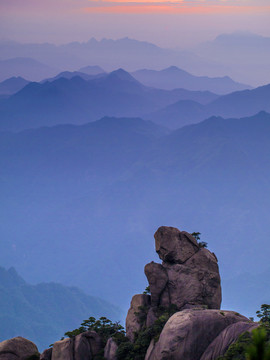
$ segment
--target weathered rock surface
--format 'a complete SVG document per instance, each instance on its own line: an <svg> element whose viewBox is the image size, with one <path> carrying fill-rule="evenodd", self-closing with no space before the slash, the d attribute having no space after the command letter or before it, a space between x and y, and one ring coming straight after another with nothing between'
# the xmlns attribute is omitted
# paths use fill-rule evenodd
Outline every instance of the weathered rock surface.
<svg viewBox="0 0 270 360"><path fill-rule="evenodd" d="M51 348L44 350L42 354L40 356L40 360L51 360L52 356L52 348Z"/></svg>
<svg viewBox="0 0 270 360"><path fill-rule="evenodd" d="M52 360L91 360L102 348L102 341L100 336L94 331L88 331L78 335L73 339L65 339L54 343L52 353Z"/></svg>
<svg viewBox="0 0 270 360"><path fill-rule="evenodd" d="M102 348L102 340L99 334L98 334L94 331L87 331L75 337L74 346L74 360L78 360L91 359L96 355L97 355Z"/></svg>
<svg viewBox="0 0 270 360"><path fill-rule="evenodd" d="M176 313L168 320L161 333L159 340L156 344L149 357L148 360L199 360L212 341L226 328L230 325L239 322L249 322L249 320L243 316L231 311L209 310L184 310Z"/></svg>
<svg viewBox="0 0 270 360"><path fill-rule="evenodd" d="M170 263L184 263L199 250L199 246L195 238L188 233L179 231L177 228L171 227L163 226L158 229L154 235L155 240L156 250L161 260Z"/></svg>
<svg viewBox="0 0 270 360"><path fill-rule="evenodd" d="M70 339L68 338L63 340L55 342L53 346L52 355L52 360L73 360L73 355L74 339Z"/></svg>
<svg viewBox="0 0 270 360"><path fill-rule="evenodd" d="M221 291L219 270L215 256L209 251L207 249L201 248L198 252L183 264L175 264L171 265L167 263L162 263L167 272L169 280L167 288L169 295L170 303L176 305L180 311L186 304L195 305L204 305L211 309L219 309L221 302ZM166 306L168 301L168 297L165 290L160 299L160 304Z"/></svg>
<svg viewBox="0 0 270 360"><path fill-rule="evenodd" d="M227 327L220 333L208 347L204 353L200 360L215 360L224 355L228 349L230 345L238 339L240 335L247 331L250 332L254 329L260 325L258 323L246 322L238 322Z"/></svg>
<svg viewBox="0 0 270 360"><path fill-rule="evenodd" d="M149 283L151 295L151 307L154 308L158 306L168 307L173 304L176 305L178 310L184 309L196 305L205 306L210 309L219 309L221 302L221 291L219 270L216 256L208 250L200 247L194 238L186 232L182 232L175 228L162 226L155 232L156 250L160 257L163 261L162 265L152 262L145 266L145 274Z"/></svg>
<svg viewBox="0 0 270 360"><path fill-rule="evenodd" d="M25 360L31 357L38 359L39 357L39 353L37 348L35 344L32 342L22 337L17 337L7 340L6 340L0 343L0 359L3 360Z"/></svg>
<svg viewBox="0 0 270 360"><path fill-rule="evenodd" d="M163 293L167 285L169 279L168 276L166 268L161 265L154 262L151 262L145 266L144 272L148 280L151 294L151 306L157 306L159 305L162 294L164 299L164 295ZM168 298L168 302L169 304L169 300Z"/></svg>
<svg viewBox="0 0 270 360"><path fill-rule="evenodd" d="M104 358L107 360L117 360L116 352L117 352L118 347L115 341L111 338L109 338L106 344L104 351Z"/></svg>
<svg viewBox="0 0 270 360"><path fill-rule="evenodd" d="M149 346L147 350L147 352L145 356L145 359L143 360L149 360L153 351L154 351L155 345L155 341L156 340L152 339Z"/></svg>
<svg viewBox="0 0 270 360"><path fill-rule="evenodd" d="M142 310L139 308L143 307L146 311L146 314L150 306L151 297L149 295L143 294L136 294L138 295L134 295L131 301L130 310L129 308L128 313L126 319L126 335L130 340L132 343L134 340L134 333L140 331L143 325L143 323L141 320L142 316L144 315Z"/></svg>

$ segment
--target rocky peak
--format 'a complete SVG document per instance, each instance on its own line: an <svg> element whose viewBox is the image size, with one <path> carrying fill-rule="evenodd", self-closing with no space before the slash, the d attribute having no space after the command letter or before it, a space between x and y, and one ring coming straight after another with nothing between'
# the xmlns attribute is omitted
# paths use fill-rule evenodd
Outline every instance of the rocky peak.
<svg viewBox="0 0 270 360"><path fill-rule="evenodd" d="M169 263L184 263L199 250L199 246L196 240L193 236L188 233L184 231L180 232L177 228L164 226L158 228L158 229L154 235L156 251L162 261Z"/></svg>
<svg viewBox="0 0 270 360"><path fill-rule="evenodd" d="M210 309L219 309L221 302L221 291L219 270L216 256L208 250L200 247L195 238L187 232L178 230L177 228L163 226L158 229L154 235L155 239L156 251L163 262L161 265L153 262L145 266L145 274L148 280L151 294L151 304L153 307L160 306L168 307L173 304L180 310L194 306L203 306Z"/></svg>
<svg viewBox="0 0 270 360"><path fill-rule="evenodd" d="M147 309L147 314L145 320L145 325L140 322L136 323L138 310L135 305L135 298L137 304L138 298L146 295L137 295L133 298L129 312L126 321L127 334L131 341L133 340L133 332L136 327L136 332L143 326L151 326L157 318L161 308L168 309L173 308L178 311L193 308L220 309L221 299L221 290L219 270L216 256L208 250L200 247L195 238L190 234L173 227L161 226L154 235L156 251L163 262L161 264L153 262L146 265L144 271L149 283L150 295L150 303Z"/></svg>

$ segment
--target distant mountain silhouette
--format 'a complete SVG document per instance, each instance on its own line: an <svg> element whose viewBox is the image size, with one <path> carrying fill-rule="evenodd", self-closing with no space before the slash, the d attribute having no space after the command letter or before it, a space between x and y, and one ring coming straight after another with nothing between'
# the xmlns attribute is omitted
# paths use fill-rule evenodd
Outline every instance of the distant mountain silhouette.
<svg viewBox="0 0 270 360"><path fill-rule="evenodd" d="M204 105L189 101L179 101L162 109L160 109L150 114L145 115L144 118L151 120L161 125L174 129L182 127L182 126L199 122L210 116L221 116L226 118L231 117L239 117L250 116L262 111L270 112L270 104L269 100L270 96L270 85L266 85L255 89L235 92L227 95L221 96L209 103Z"/></svg>
<svg viewBox="0 0 270 360"><path fill-rule="evenodd" d="M98 76L102 76L102 74L96 75L90 75L82 72L76 71L71 72L69 71L64 71L51 78L45 79L40 82L42 83L46 83L44 82L49 81L51 82L61 78L67 79L71 79L75 77L79 77L87 81L95 78Z"/></svg>
<svg viewBox="0 0 270 360"><path fill-rule="evenodd" d="M86 42L74 42L62 45L44 44L22 44L14 42L4 41L0 42L0 52L3 58L24 57L29 57L53 67L57 67L60 71L71 71L78 70L84 72L87 67L91 75L102 70L102 68L111 71L120 67L132 71L143 68L153 68L158 69L167 67L173 64L188 70L195 68L200 72L207 74L212 72L216 67L224 73L225 69L220 69L219 65L195 55L188 51L164 49L148 42L125 38L115 40L109 39L103 39L99 41L93 38ZM96 68L97 64L101 70Z"/></svg>
<svg viewBox="0 0 270 360"><path fill-rule="evenodd" d="M2 220L0 234L2 240L0 261L6 268L15 263L18 270L31 283L52 280L68 285L75 283L86 291L128 308L131 295L145 289L145 279L142 269L144 264L152 258L152 234L160 225L164 224L201 232L201 237L218 256L222 275L226 278L234 277L241 272L262 273L269 264L268 252L258 250L268 247L268 239L265 233L269 220L270 144L270 115L262 111L253 117L237 119L224 119L220 117L212 117L198 124L187 126L169 133L164 128L140 119L108 118L81 126L67 125L29 130L18 133L0 133L1 203L0 215ZM257 303L250 302L244 309L252 315L257 308ZM257 301L263 300L265 295L258 290Z"/></svg>
<svg viewBox="0 0 270 360"><path fill-rule="evenodd" d="M89 75L97 75L105 73L105 70L103 69L99 66L85 66L87 67L83 67L79 69L79 72L85 73Z"/></svg>
<svg viewBox="0 0 270 360"><path fill-rule="evenodd" d="M156 111L150 114L145 115L144 118L152 121L163 126L165 126L170 129L177 129L182 127L188 125L199 122L207 117L207 111L205 110L205 106L195 101L189 100L181 100L177 102L162 109Z"/></svg>
<svg viewBox="0 0 270 360"><path fill-rule="evenodd" d="M220 115L224 117L232 117L249 116L254 114L262 110L270 112L270 84L268 85L262 86L252 90L246 90L232 93L219 98L219 99L214 100L211 104L207 105L207 110L216 115Z"/></svg>
<svg viewBox="0 0 270 360"><path fill-rule="evenodd" d="M26 80L21 77L12 77L0 83L0 95L10 95L16 93L29 83L30 82Z"/></svg>
<svg viewBox="0 0 270 360"><path fill-rule="evenodd" d="M125 38L116 40L108 39L97 40L93 38L86 42L74 42L62 45L44 44L24 44L8 41L0 41L0 51L2 59L21 57L34 59L52 68L59 69L55 73L44 75L43 79L54 76L61 71L76 71L89 66L99 66L109 71L122 67L130 71L135 71L139 69L150 69L157 70L174 65L191 73L202 76L220 77L229 76L236 81L254 86L258 86L270 82L270 78L265 75L269 73L270 53L268 49L269 39L251 34L241 33L220 35L214 41L201 44L192 49L185 50L161 48L151 43ZM12 72L6 78L14 76L22 76L29 80L39 81L43 78L36 78L38 73L28 73L28 77L22 72ZM0 77L0 81L5 80Z"/></svg>
<svg viewBox="0 0 270 360"><path fill-rule="evenodd" d="M115 321L119 321L122 316L121 311L113 305L103 300L87 295L79 289L75 287L68 287L55 283L43 283L35 285L28 284L19 276L14 268L6 270L0 266L0 291L1 295L0 300L0 341L19 335L28 338L37 344L40 350L46 348L52 343L60 339L66 331L72 330L78 327L83 320L93 316L98 318L104 316L115 319Z"/></svg>
<svg viewBox="0 0 270 360"><path fill-rule="evenodd" d="M72 74L68 73L69 78L57 77L57 79L43 83L31 83L19 92L7 99L2 99L0 103L0 129L5 130L20 130L33 127L48 126L64 123L82 124L84 122L96 120L103 116L141 116L144 114L150 113L175 102L182 99L189 99L204 103L217 99L217 95L209 92L194 92L182 89L169 91L150 88L145 87L124 70L120 69L104 75L96 76L91 80L85 80L78 76L72 77Z"/></svg>
<svg viewBox="0 0 270 360"><path fill-rule="evenodd" d="M58 71L54 67L48 66L38 61L31 58L23 57L15 57L17 58L12 58L5 60L0 60L0 81L2 81L12 77L22 77L30 81L38 81L42 80L47 77L50 77L56 75Z"/></svg>
<svg viewBox="0 0 270 360"><path fill-rule="evenodd" d="M270 37L265 37L255 34L247 32L237 32L229 34L222 34L218 36L214 40L203 43L194 48L193 52L205 59L211 60L220 64L220 66L224 66L227 75L231 76L235 80L257 86L269 83L270 81Z"/></svg>
<svg viewBox="0 0 270 360"><path fill-rule="evenodd" d="M132 73L135 78L145 85L169 90L177 88L184 88L190 90L198 90L205 91L207 90L219 94L225 94L230 93L234 91L250 88L248 85L237 83L228 77L216 78L212 78L205 76L195 76L175 66L170 67L159 71L145 69L136 71Z"/></svg>

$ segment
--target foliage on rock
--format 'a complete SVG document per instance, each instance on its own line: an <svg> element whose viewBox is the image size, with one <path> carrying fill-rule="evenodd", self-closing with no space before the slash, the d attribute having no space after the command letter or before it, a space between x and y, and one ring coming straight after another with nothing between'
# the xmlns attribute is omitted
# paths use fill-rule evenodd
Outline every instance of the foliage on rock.
<svg viewBox="0 0 270 360"><path fill-rule="evenodd" d="M157 319L152 326L148 327L144 326L141 331L135 334L135 340L133 344L126 338L125 342L120 343L117 352L117 360L144 360L146 353L152 339L154 339L156 343L159 338L161 332L163 328L168 320L174 313L178 311L176 306L173 305L168 308L160 307L156 309ZM140 308L141 312L137 315L141 317L140 322L144 323L145 319L142 314L146 315L142 307Z"/></svg>
<svg viewBox="0 0 270 360"><path fill-rule="evenodd" d="M89 319L83 321L80 327L71 331L65 332L65 336L72 338L82 333L90 330L94 331L100 335L102 339L102 349L99 354L95 356L95 360L103 360L104 349L109 338L113 338L117 344L119 344L126 341L124 328L120 324L119 322L113 322L105 317L101 317L98 320L93 317L89 317Z"/></svg>
<svg viewBox="0 0 270 360"><path fill-rule="evenodd" d="M240 336L236 342L231 345L224 356L219 358L218 360L270 360L270 305L266 304L262 304L260 310L256 312L256 313L259 318L262 325L258 328L252 331L252 333L246 332Z"/></svg>

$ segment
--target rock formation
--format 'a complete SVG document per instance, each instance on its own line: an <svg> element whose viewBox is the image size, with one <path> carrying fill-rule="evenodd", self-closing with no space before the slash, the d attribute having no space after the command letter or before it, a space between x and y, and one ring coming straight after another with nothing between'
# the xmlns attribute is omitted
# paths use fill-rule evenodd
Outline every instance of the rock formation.
<svg viewBox="0 0 270 360"><path fill-rule="evenodd" d="M86 359L91 360L101 351L102 347L102 340L100 336L94 331L87 331L78 335L73 338L67 338L63 340L55 342L53 346L51 356L51 360L84 360ZM50 360L50 357L47 359Z"/></svg>
<svg viewBox="0 0 270 360"><path fill-rule="evenodd" d="M118 347L116 343L113 339L114 338L109 338L106 344L104 351L104 358L107 360L117 360L117 356L116 354Z"/></svg>
<svg viewBox="0 0 270 360"><path fill-rule="evenodd" d="M249 320L243 316L231 311L227 311L200 309L190 309L175 313L167 322L160 336L159 340L152 349L152 350L147 359L150 360L163 360L167 359L174 360L202 360L201 358L204 352L215 338L226 328L230 325L241 321L242 322L248 323ZM209 360L208 356L206 359Z"/></svg>
<svg viewBox="0 0 270 360"><path fill-rule="evenodd" d="M131 305L126 321L127 335L132 342L134 338L133 332L140 330L144 324L140 321L139 316L134 315L139 312L139 308L144 307L144 311L147 310L146 325L149 326L153 324L157 317L156 315L157 309L161 307L166 308L173 306L179 311L185 309L196 307L211 309L219 309L221 302L221 291L219 270L216 256L208 250L199 246L195 238L186 232L182 232L175 228L162 226L158 229L154 235L155 239L156 251L163 262L160 264L152 262L145 266L145 274L148 280L151 294L151 306L148 305L148 299L142 298L143 295L135 295L132 300ZM134 301L136 298L136 306Z"/></svg>
<svg viewBox="0 0 270 360"><path fill-rule="evenodd" d="M142 327L143 323L142 322L143 313L143 309L149 310L150 306L151 298L149 295L141 294L137 294L139 295L134 295L131 301L131 305L126 318L126 334L128 338L132 341L134 341L134 334L139 331Z"/></svg>
<svg viewBox="0 0 270 360"><path fill-rule="evenodd" d="M0 360L26 360L30 358L34 360L39 358L39 353L37 348L35 344L32 342L22 337L16 337L11 339L4 341L0 343Z"/></svg>
<svg viewBox="0 0 270 360"><path fill-rule="evenodd" d="M162 226L156 231L155 236L156 251L163 262L162 265L153 262L145 266L145 273L149 282L151 297L151 307L161 306L168 307L173 304L176 305L178 310L200 305L210 309L219 309L221 302L221 291L219 270L216 256L208 250L199 246L195 238L186 232L182 232L175 228Z"/></svg>
<svg viewBox="0 0 270 360"><path fill-rule="evenodd" d="M245 322L241 321L233 324L225 328L214 340L207 348L203 354L200 360L213 360L217 359L225 354L231 344L235 342L243 332L250 332L260 325L257 323L247 322L245 319Z"/></svg>
<svg viewBox="0 0 270 360"><path fill-rule="evenodd" d="M40 356L40 360L51 360L52 354L52 348L51 348L44 350L42 354Z"/></svg>
<svg viewBox="0 0 270 360"><path fill-rule="evenodd" d="M127 335L131 342L135 340L135 333L152 325L161 313L172 307L175 313L166 323L157 342L152 338L144 360L215 360L220 356L224 355L230 344L234 342L244 331L250 331L259 325L251 322L247 318L233 311L220 311L221 297L221 290L219 270L216 255L200 245L193 236L188 233L175 228L162 226L154 234L156 250L163 264L152 262L145 266L145 274L148 280L151 296L143 295L135 295L132 299L126 322Z"/></svg>
<svg viewBox="0 0 270 360"><path fill-rule="evenodd" d="M138 348L137 338L143 342L143 351L140 355L145 355L145 360L216 360L225 354L228 348L243 332L249 332L259 326L243 316L233 311L220 311L221 297L220 277L216 256L208 250L200 246L196 239L188 233L175 228L162 226L154 233L156 250L163 264L152 262L145 266L145 274L149 283L150 294L139 294L133 296L126 320L126 334L127 338L121 339L129 354L133 347ZM103 357L107 360L117 360L117 351L121 346L118 338L106 338L94 331L86 331L74 337L55 342L53 348L45 350L40 356L40 360L87 360ZM0 343L0 360L31 359L38 359L39 355L36 346L28 340L18 337Z"/></svg>

